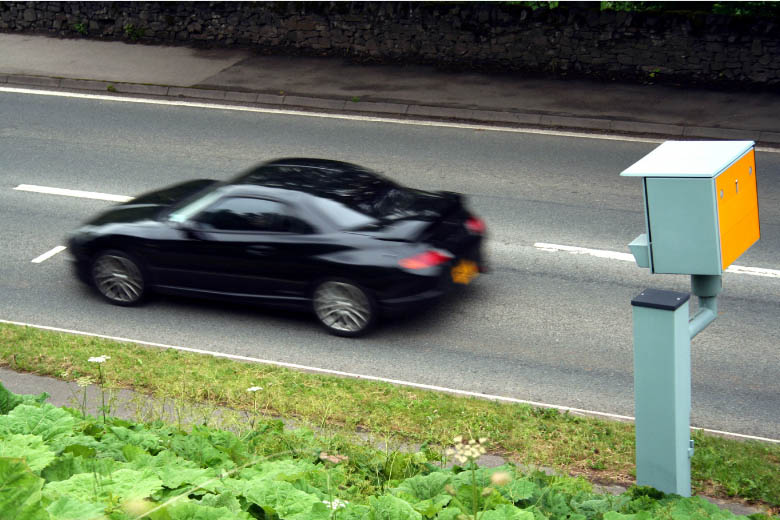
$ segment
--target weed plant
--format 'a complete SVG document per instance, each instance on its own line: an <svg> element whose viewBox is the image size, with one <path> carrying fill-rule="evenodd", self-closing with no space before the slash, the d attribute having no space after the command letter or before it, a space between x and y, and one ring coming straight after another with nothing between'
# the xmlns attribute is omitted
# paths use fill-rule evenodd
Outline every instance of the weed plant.
<svg viewBox="0 0 780 520"><path fill-rule="evenodd" d="M344 441L335 449L331 445L316 452L339 453L360 434L367 435L372 442L385 441L387 446L419 446L424 459L389 448L384 455L350 454L350 466L369 467L358 488L384 492L388 481L411 476L417 465L440 461L445 448L452 444L452 432L464 432L467 438L490 437L491 451L525 468L546 467L567 474L584 476L595 482L629 485L634 481L634 443L633 424L599 420L551 410L448 395L374 382L303 373L272 366L244 363L178 351L158 349L107 340L0 324L0 366L74 381L84 377L100 378L99 364L87 360L97 354L110 356L111 388L128 388L157 399L145 400L137 409L150 420L162 415L182 429L188 423L199 425L215 424L216 419L234 415L232 430L242 438L273 417L284 417L329 433ZM692 461L693 491L719 497L735 497L777 508L780 504L780 446L775 444L738 441L693 432L697 448ZM252 387L263 387L253 392L246 391ZM285 449L297 451L293 444Z"/></svg>
<svg viewBox="0 0 780 520"><path fill-rule="evenodd" d="M135 520L241 520L264 519L314 520L361 519L412 520L434 519L447 520L644 520L663 519L732 520L735 516L702 499L667 496L652 489L634 487L620 496L595 494L585 479L550 475L537 471L523 474L510 464L497 468L480 468L474 461L485 451L486 439L455 438L451 453L461 466L443 467L432 462L424 451L401 455L401 459L370 447L342 441L338 436L322 437L306 429L286 430L279 420L261 420L242 438L232 432L196 425L186 431L160 421L144 424L108 417L100 419L43 402L47 396L17 396L0 386L0 510L5 518L45 520L90 519Z"/></svg>

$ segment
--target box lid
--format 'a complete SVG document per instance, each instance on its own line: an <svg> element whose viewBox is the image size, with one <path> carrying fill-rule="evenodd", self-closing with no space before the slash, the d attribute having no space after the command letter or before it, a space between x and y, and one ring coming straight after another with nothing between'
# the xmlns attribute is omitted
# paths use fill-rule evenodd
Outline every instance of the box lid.
<svg viewBox="0 0 780 520"><path fill-rule="evenodd" d="M652 308L663 310L675 310L687 302L690 298L690 294L686 293L648 288L646 289L631 301L632 306Z"/></svg>
<svg viewBox="0 0 780 520"><path fill-rule="evenodd" d="M712 178L722 172L751 149L756 144L752 141L666 141L621 173L621 176L634 177L689 177Z"/></svg>

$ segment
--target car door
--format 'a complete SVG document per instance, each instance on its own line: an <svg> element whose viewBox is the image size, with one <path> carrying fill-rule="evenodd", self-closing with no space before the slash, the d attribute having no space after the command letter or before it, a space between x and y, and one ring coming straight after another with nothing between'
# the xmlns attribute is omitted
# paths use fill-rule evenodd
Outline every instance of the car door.
<svg viewBox="0 0 780 520"><path fill-rule="evenodd" d="M292 206L281 201L258 197L240 196L224 197L194 217L192 221L201 240L190 245L198 252L193 260L197 265L196 270L202 274L201 279L196 282L205 290L257 299L296 300L303 297L312 263L309 259L318 252L316 235L312 226L299 217Z"/></svg>

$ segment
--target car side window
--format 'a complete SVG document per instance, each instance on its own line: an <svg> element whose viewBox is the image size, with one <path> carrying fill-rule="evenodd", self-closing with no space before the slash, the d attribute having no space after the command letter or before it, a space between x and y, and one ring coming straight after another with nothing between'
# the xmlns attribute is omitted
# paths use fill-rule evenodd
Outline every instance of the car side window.
<svg viewBox="0 0 780 520"><path fill-rule="evenodd" d="M197 215L194 220L207 228L223 231L266 232L282 232L303 234L312 232L311 226L299 218L292 216L284 204L266 199L247 197L229 197L219 201Z"/></svg>

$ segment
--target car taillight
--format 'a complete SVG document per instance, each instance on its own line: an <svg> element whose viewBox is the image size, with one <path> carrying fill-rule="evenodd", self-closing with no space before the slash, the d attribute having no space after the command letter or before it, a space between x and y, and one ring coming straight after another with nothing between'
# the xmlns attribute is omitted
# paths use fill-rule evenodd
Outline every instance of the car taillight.
<svg viewBox="0 0 780 520"><path fill-rule="evenodd" d="M400 260L399 263L403 268L415 270L428 268L445 263L453 258L453 255L441 250L429 250L422 253Z"/></svg>
<svg viewBox="0 0 780 520"><path fill-rule="evenodd" d="M478 234L484 234L486 229L485 223L482 219L472 216L465 222L465 226L470 232Z"/></svg>

